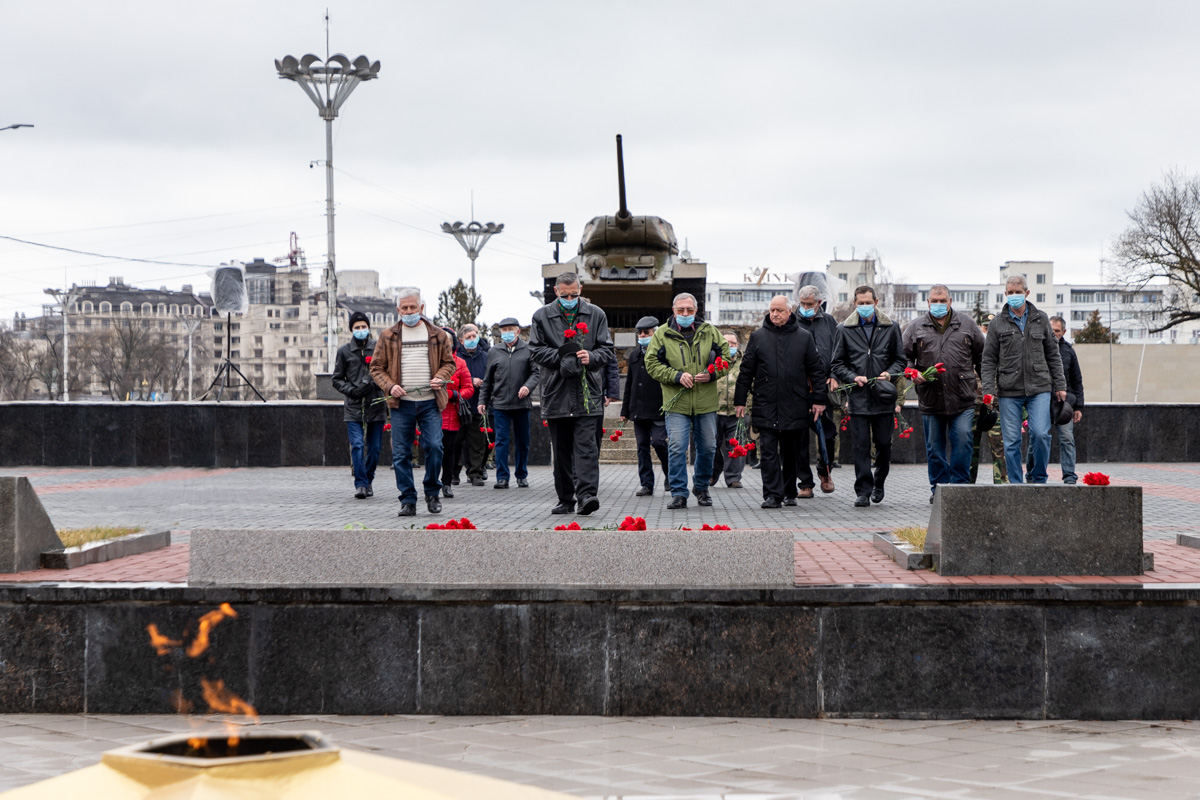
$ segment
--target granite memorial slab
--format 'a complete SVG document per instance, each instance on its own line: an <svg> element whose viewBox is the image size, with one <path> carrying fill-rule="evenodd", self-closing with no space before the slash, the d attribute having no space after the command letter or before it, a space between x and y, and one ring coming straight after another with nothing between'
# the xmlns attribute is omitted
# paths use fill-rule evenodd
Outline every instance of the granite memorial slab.
<svg viewBox="0 0 1200 800"><path fill-rule="evenodd" d="M63 549L63 544L31 484L26 477L0 477L0 573L13 573L39 569L42 550Z"/></svg>
<svg viewBox="0 0 1200 800"><path fill-rule="evenodd" d="M1010 484L1006 485L949 485L936 488L924 550L933 556L934 568L946 576L983 575L1140 575L1144 572L1141 486L1086 486Z"/></svg>
<svg viewBox="0 0 1200 800"><path fill-rule="evenodd" d="M573 586L789 587L793 584L794 537L791 531L565 531L543 530L511 531L461 530L199 530L192 531L189 582L196 586L276 586L299 585L382 586L403 584Z"/></svg>

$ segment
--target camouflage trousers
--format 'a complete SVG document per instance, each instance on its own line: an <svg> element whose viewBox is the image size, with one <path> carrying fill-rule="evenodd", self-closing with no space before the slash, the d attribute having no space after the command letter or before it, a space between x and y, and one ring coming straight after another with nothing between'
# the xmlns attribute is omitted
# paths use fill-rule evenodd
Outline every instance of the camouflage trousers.
<svg viewBox="0 0 1200 800"><path fill-rule="evenodd" d="M992 458L993 484L1008 484L1008 479L1000 424L998 418L996 422L986 433ZM970 472L970 484L976 483L981 449L981 442L985 432L976 424L974 434L974 441ZM979 421L979 408L977 405L976 420Z"/></svg>

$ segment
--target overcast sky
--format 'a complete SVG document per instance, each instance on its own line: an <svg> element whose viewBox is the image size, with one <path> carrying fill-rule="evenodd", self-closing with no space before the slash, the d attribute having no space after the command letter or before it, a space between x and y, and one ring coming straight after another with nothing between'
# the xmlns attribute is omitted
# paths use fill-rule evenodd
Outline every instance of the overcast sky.
<svg viewBox="0 0 1200 800"><path fill-rule="evenodd" d="M1123 227L1125 210L1168 168L1200 169L1194 35L1200 14L1195 2L895 2L595 2L332 2L65 2L4 4L0 34L8 76L0 100L0 124L33 123L37 128L0 132L0 235L102 254L182 262L199 266L137 264L52 251L0 240L0 316L37 312L45 287L121 276L140 286L206 285L204 268L227 260L282 257L295 230L315 274L325 258L324 173L308 163L324 157L324 123L298 87L275 77L274 58L325 52L324 9L331 8L331 51L381 60L380 78L359 87L335 124L338 267L379 270L383 285L418 284L435 310L437 293L470 272L468 259L440 222L469 219L472 190L477 220L506 223L478 260L478 283L489 322L513 312L527 324L550 247L545 241L549 221L566 222L570 256L587 219L617 210L613 134L625 134L629 209L666 218L715 280L732 281L758 266L781 272L824 267L831 257L876 248L893 274L918 283L994 281L1005 260L1053 260L1059 282L1096 282L1102 248Z"/></svg>

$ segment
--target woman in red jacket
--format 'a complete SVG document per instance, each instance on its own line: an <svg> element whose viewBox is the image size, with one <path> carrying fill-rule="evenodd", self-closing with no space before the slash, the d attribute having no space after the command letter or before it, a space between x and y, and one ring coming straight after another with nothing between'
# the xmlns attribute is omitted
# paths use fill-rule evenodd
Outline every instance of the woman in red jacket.
<svg viewBox="0 0 1200 800"><path fill-rule="evenodd" d="M451 481L452 477L458 470L459 449L457 440L462 423L458 413L459 397L469 400L473 397L475 390L470 373L464 360L457 355L458 343L454 328L446 327L444 329L451 337L454 352L455 372L446 387L449 393L449 401L442 413L443 463L441 482L443 496L450 499L454 496Z"/></svg>

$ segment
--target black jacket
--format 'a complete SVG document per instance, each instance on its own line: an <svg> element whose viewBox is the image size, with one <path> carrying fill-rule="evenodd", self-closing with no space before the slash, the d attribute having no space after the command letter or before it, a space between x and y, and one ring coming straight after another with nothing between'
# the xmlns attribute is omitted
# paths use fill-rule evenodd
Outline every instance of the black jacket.
<svg viewBox="0 0 1200 800"><path fill-rule="evenodd" d="M491 346L486 336L481 332L478 345L472 350L467 348L460 343L456 354L463 359L473 379L483 379L487 368L488 356Z"/></svg>
<svg viewBox="0 0 1200 800"><path fill-rule="evenodd" d="M563 335L568 325L557 300L534 312L530 331L529 345L534 362L540 367L541 415L547 419L603 415L603 370L616 358L604 310L580 298L574 321L587 323L588 333L568 341ZM589 350L590 358L586 370L589 398L585 409L581 378L584 368L575 353L580 349Z"/></svg>
<svg viewBox="0 0 1200 800"><path fill-rule="evenodd" d="M376 341L370 338L361 342L355 338L341 346L337 352L332 379L333 387L345 396L344 421L363 422L385 421L388 415L386 402L372 402L384 398L384 393L370 376L367 360L375 351Z"/></svg>
<svg viewBox="0 0 1200 800"><path fill-rule="evenodd" d="M903 348L908 366L922 371L941 362L947 372L939 374L937 380L925 382L915 386L922 414L955 415L976 405L976 375L980 369L984 340L982 332L970 316L952 311L943 333L929 312L911 322L903 333Z"/></svg>
<svg viewBox="0 0 1200 800"><path fill-rule="evenodd" d="M613 400L620 400L621 396L621 381L619 369L614 349L614 358L606 367L603 374L604 392L604 396Z"/></svg>
<svg viewBox="0 0 1200 800"><path fill-rule="evenodd" d="M530 347L518 337L511 352L504 344L492 347L488 355L486 370L477 403L499 410L511 410L530 409L532 405L532 393L538 382L539 368L533 361ZM524 399L518 397L519 390L523 385L531 391Z"/></svg>
<svg viewBox="0 0 1200 800"><path fill-rule="evenodd" d="M1072 345L1064 338L1059 340L1059 346L1064 374L1067 382L1067 400L1074 410L1081 410L1084 406L1084 389L1081 371L1077 356Z"/></svg>
<svg viewBox="0 0 1200 800"><path fill-rule="evenodd" d="M807 330L813 337L817 351L828 377L830 372L832 356L837 334L837 322L833 317L818 308L816 313L810 320L796 313L796 320L801 330Z"/></svg>
<svg viewBox="0 0 1200 800"><path fill-rule="evenodd" d="M869 341L858 313L854 312L839 326L832 365L833 374L842 385L853 384L856 376L875 378L885 371L894 374L902 373L905 366L900 327L877 308L875 313L876 323ZM848 389L849 413L863 415L894 414L898 393L894 382L881 380L862 388Z"/></svg>
<svg viewBox="0 0 1200 800"><path fill-rule="evenodd" d="M660 421L664 419L662 412L663 398L661 384L651 378L645 369L645 347L638 345L626 352L627 374L624 396L621 406L621 416L627 419Z"/></svg>
<svg viewBox="0 0 1200 800"><path fill-rule="evenodd" d="M754 401L751 412L751 422L755 427L782 430L797 430L807 427L810 409L815 395L818 405L824 400L824 386L827 375L812 334L798 324L796 317L793 313L783 325L775 326L768 315L760 328L751 334L743 356L735 394L735 405L744 406L748 395L753 393Z"/></svg>

